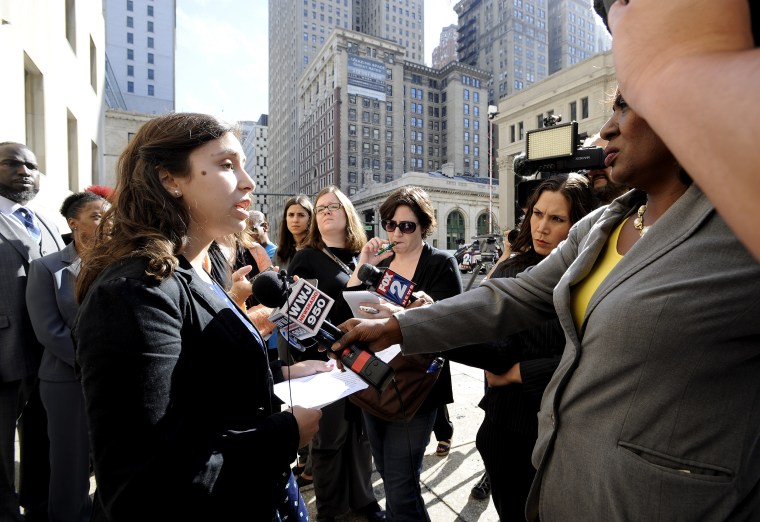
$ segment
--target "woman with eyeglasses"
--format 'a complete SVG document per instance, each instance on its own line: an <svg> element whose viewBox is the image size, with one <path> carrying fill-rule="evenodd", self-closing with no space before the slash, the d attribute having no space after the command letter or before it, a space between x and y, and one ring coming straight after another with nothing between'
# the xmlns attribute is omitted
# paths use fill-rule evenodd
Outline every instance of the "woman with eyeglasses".
<svg viewBox="0 0 760 522"><path fill-rule="evenodd" d="M431 299L440 300L462 293L462 281L456 260L452 255L432 247L424 241L436 226L435 214L427 193L417 186L397 188L379 208L383 227L389 239L372 238L361 250L357 266L348 284L351 288L362 284L358 277L358 268L367 263L391 270L416 284L415 289L424 291ZM436 421L438 411L453 400L449 362L444 362L437 379L419 409L406 420L388 421L366 411L363 413L376 466L384 482L388 519L395 521L411 521L430 520L422 498L419 483L423 457ZM365 303L380 312L372 315L361 312L365 318L389 317L401 307L388 303ZM376 255L390 241L393 247L387 252ZM415 359L414 364L430 364ZM395 394L391 388L383 393ZM428 351L435 351L432 346Z"/></svg>
<svg viewBox="0 0 760 522"><path fill-rule="evenodd" d="M318 521L330 521L351 509L365 515L371 521L385 520L385 512L381 511L373 493L371 478L372 455L363 425L361 411L345 398L323 407L319 433L312 440L311 455ZM335 300L327 320L336 325L352 317L352 311L341 295L358 263L359 253L367 241L362 222L349 199L336 186L328 186L317 194L314 207L316 226L312 225L301 250L297 251L290 264L290 273L309 280L316 279L318 288ZM310 348L302 355L306 358L327 359L326 353Z"/></svg>

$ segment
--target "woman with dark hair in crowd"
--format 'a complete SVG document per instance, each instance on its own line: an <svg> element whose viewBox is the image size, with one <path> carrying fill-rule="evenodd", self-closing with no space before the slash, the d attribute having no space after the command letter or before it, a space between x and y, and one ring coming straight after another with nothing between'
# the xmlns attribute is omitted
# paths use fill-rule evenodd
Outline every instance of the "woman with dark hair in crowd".
<svg viewBox="0 0 760 522"><path fill-rule="evenodd" d="M79 307L75 299L76 279L80 271L81 255L90 245L107 204L104 198L93 192L86 191L72 194L65 199L60 210L72 232L72 241L62 250L35 260L30 263L26 292L29 315L37 338L44 348L39 371L40 393L47 417L48 436L50 443L50 472L48 515L51 520L89 521L92 506L89 495L90 458L83 392L75 373L74 362L75 352L70 333Z"/></svg>
<svg viewBox="0 0 760 522"><path fill-rule="evenodd" d="M420 366L420 379L429 379L431 384L426 390L428 394L415 412L405 412L407 417L396 418L386 412L363 412L377 469L383 479L386 497L386 511L389 520L400 521L430 520L421 495L419 481L424 453L441 410L453 400L449 363L445 362L437 375L425 375L431 360L420 357L404 359L412 364ZM387 231L388 239L373 238L361 250L356 269L348 283L349 287L364 288L358 276L358 268L367 263L387 268L416 284L415 289L422 291L435 301L462 293L462 284L457 262L453 256L429 245L425 240L437 226L434 210L427 193L419 187L402 187L392 192L379 208L383 230ZM401 308L391 303L363 303L377 310L379 314L362 313L364 317L387 317ZM377 256L378 251L390 241L393 245L392 250ZM390 387L383 392L392 397L396 392Z"/></svg>
<svg viewBox="0 0 760 522"><path fill-rule="evenodd" d="M244 230L254 183L242 167L246 159L233 127L203 114L176 113L163 115L144 123L119 158L113 205L104 218L112 223L110 229L99 228L92 248L84 256L76 293L82 305L73 331L86 406L97 489L94 518L100 520L258 520L303 519L306 511L288 467L298 448L306 444L317 430L320 411L295 406L286 412L273 412L273 377L262 338L243 312L230 300L221 284L210 276L207 252L213 240ZM292 377L311 374L320 368L303 364L286 372ZM281 368L274 368L276 378L282 378Z"/></svg>
<svg viewBox="0 0 760 522"><path fill-rule="evenodd" d="M359 408L344 398L322 408L323 417L320 422L320 430L311 443L311 455L318 521L330 521L351 509L366 515L370 521L385 520L385 512L381 511L373 493L371 481L371 452ZM290 273L311 280L316 279L319 290L330 296L335 301L327 318L332 324L338 324L352 317L352 311L341 294L357 264L359 253L367 242L362 221L348 198L336 186L328 186L317 194L315 201L315 220L301 250L297 251L290 265ZM325 360L328 355L309 348L303 356Z"/></svg>
<svg viewBox="0 0 760 522"><path fill-rule="evenodd" d="M537 418L542 394L559 363L565 342L565 337L557 318L551 318L522 332L516 333L497 345L502 356L513 362L510 369L502 375L495 375L487 371L486 376L489 386L479 405L486 413L477 435L476 444L483 459L495 507L501 520L523 520L526 498L536 471L530 459L536 441L538 425ZM587 179L579 175L573 174L554 177L542 182L530 198L524 221L512 246L513 255L498 265L491 278L510 278L539 263L568 236L571 227L593 209L594 202Z"/></svg>
<svg viewBox="0 0 760 522"><path fill-rule="evenodd" d="M278 246L275 259L278 266L282 269L286 269L305 239L309 233L313 218L314 211L312 203L306 195L302 194L291 198L286 201L280 225L278 239Z"/></svg>

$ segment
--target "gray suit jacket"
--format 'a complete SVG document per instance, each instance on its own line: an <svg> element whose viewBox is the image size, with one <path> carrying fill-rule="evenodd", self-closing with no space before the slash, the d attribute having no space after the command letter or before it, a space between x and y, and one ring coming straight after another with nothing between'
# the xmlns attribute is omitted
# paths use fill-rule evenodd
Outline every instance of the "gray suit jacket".
<svg viewBox="0 0 760 522"><path fill-rule="evenodd" d="M30 265L26 293L28 312L37 338L44 348L38 376L42 380L58 382L77 381L74 369L74 346L71 336L71 332L79 307L75 298L75 287L80 268L80 259L72 242L62 250L32 261Z"/></svg>
<svg viewBox="0 0 760 522"><path fill-rule="evenodd" d="M566 335L566 347L559 366L545 392L539 416L539 435L532 459L538 470L527 508L528 518L543 520L758 520L760 511L760 266L735 238L701 191L693 185L626 255L602 283L589 303L580 333L576 331L570 311L571 287L588 275L613 228L637 206L642 194L634 190L576 224L565 242L539 265L513 279L499 279L426 310L413 310L397 315L408 347L445 344L451 347L483 342L519 331L556 311Z"/></svg>
<svg viewBox="0 0 760 522"><path fill-rule="evenodd" d="M31 261L48 254L61 250L64 244L54 223L35 213L40 225L42 236L41 244L35 244L32 239L0 212L0 297L0 364L0 382L8 382L18 380L37 372L41 357L42 349L35 336L27 313L26 294L27 275Z"/></svg>

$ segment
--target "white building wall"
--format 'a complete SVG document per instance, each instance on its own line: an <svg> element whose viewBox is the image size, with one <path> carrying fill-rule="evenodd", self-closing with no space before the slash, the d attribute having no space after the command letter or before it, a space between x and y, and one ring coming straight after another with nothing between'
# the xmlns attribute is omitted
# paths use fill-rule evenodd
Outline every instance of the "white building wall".
<svg viewBox="0 0 760 522"><path fill-rule="evenodd" d="M63 199L71 192L102 181L103 169L102 153L104 120L103 109L104 56L105 44L104 23L101 0L4 0L0 5L0 68L3 72L2 103L0 123L0 141L15 141L26 143L37 156L42 174L41 191L32 204L58 221L63 233L69 230L58 210ZM69 14L69 35L74 45L67 38L67 6L71 7Z"/></svg>

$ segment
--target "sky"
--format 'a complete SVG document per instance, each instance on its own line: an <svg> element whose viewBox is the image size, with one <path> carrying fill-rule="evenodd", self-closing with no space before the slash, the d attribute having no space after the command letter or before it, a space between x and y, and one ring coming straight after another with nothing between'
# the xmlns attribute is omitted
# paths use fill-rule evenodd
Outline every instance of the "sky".
<svg viewBox="0 0 760 522"><path fill-rule="evenodd" d="M264 0L176 0L176 41L175 100L176 110L209 113L228 121L257 120L261 114L268 114L268 2ZM424 0L426 65L432 65L432 51L438 44L441 29L458 21L453 8L458 0Z"/></svg>

